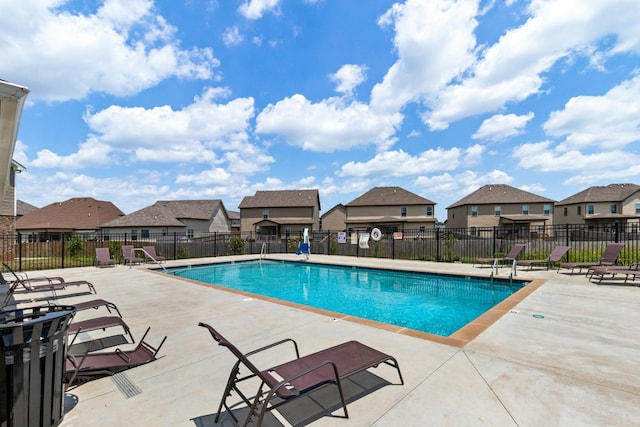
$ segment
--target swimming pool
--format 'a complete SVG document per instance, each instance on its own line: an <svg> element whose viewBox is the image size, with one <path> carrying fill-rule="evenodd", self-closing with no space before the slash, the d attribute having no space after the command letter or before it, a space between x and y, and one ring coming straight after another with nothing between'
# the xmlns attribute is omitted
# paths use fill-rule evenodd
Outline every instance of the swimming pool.
<svg viewBox="0 0 640 427"><path fill-rule="evenodd" d="M166 269L170 274L219 286L251 293L416 330L444 336L450 335L523 287L525 282L494 279L490 280L475 277L407 272L402 271L294 262L258 260Z"/></svg>

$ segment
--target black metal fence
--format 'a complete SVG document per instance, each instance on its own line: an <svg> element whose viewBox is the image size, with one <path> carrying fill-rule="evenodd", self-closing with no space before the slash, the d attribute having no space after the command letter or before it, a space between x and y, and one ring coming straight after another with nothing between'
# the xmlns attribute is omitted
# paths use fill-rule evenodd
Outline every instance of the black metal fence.
<svg viewBox="0 0 640 427"><path fill-rule="evenodd" d="M316 231L310 234L310 253L317 254L416 260L472 263L477 257L490 257L506 254L514 243L526 243L526 248L521 259L540 259L546 257L556 245L567 245L572 247L567 255L568 261L597 261L608 242L626 243L620 258L621 263L628 264L640 260L640 238L637 224L601 224L596 227L583 225L568 225L537 227L535 232L513 227L496 227L461 229L441 228L383 233L379 240L368 239L365 245L360 245L361 232ZM111 233L106 241L101 235L76 234L58 237L50 241L28 242L20 234L0 236L0 248L3 262L20 271L89 266L95 265L95 249L99 247L109 247L111 256L118 262L123 262L122 245L131 245L138 249L146 245L154 245L157 254L169 259L178 259L225 256L239 254L295 253L303 236L267 236L250 233L208 233L189 236L180 233L157 235L151 234L145 237Z"/></svg>

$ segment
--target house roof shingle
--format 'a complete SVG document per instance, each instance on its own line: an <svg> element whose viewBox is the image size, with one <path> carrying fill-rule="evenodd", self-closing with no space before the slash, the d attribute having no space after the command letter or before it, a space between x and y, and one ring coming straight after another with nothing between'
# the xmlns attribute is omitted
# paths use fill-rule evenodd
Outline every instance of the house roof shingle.
<svg viewBox="0 0 640 427"><path fill-rule="evenodd" d="M468 205L524 203L554 203L554 200L544 197L504 184L489 184L481 187L477 190L473 192L447 207L449 209L461 206Z"/></svg>
<svg viewBox="0 0 640 427"><path fill-rule="evenodd" d="M248 196L244 197L239 206L240 209L255 208L299 207L312 207L317 205L320 209L319 191L316 189L308 190L286 190L264 191L257 191L254 196Z"/></svg>
<svg viewBox="0 0 640 427"><path fill-rule="evenodd" d="M94 198L73 198L63 202L56 202L30 212L19 218L16 222L16 230L97 230L104 223L124 215L124 213L111 202L94 200Z"/></svg>
<svg viewBox="0 0 640 427"><path fill-rule="evenodd" d="M435 202L396 186L391 187L375 187L348 203L344 206L350 207L361 206L390 206L413 205L435 205Z"/></svg>
<svg viewBox="0 0 640 427"><path fill-rule="evenodd" d="M173 201L159 201L150 206L146 207L122 217L102 224L103 228L114 227L181 227L185 226L184 219L205 220L211 219L223 205L221 200L175 200Z"/></svg>
<svg viewBox="0 0 640 427"><path fill-rule="evenodd" d="M35 206L21 200L16 200L16 212L17 216L23 216L27 214L40 208Z"/></svg>
<svg viewBox="0 0 640 427"><path fill-rule="evenodd" d="M632 183L623 183L621 184L611 184L604 186L593 186L586 189L560 201L555 204L558 206L592 202L590 203L607 202L621 202L640 190L640 186Z"/></svg>

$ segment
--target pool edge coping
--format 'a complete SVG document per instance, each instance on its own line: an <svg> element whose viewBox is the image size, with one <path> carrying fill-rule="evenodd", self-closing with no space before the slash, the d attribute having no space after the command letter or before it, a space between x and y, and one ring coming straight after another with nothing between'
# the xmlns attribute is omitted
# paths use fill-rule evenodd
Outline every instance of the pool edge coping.
<svg viewBox="0 0 640 427"><path fill-rule="evenodd" d="M348 321L403 335L426 340L459 348L463 347L476 338L527 297L544 284L547 280L541 279L521 280L528 283L523 287L449 336L443 336L429 333L345 314L270 297L218 285L201 282L196 280L173 275L173 278L194 284L240 295L330 317L337 321ZM418 271L404 268L392 269L392 270L451 275L456 274L427 270ZM167 274L160 269L151 267L144 270L167 277ZM201 263L202 265L216 263L209 260ZM316 262L316 264L331 264L323 262ZM476 277L487 278L480 275ZM233 261L220 261L224 262L235 262ZM463 276L470 276L468 273ZM333 264L339 266L343 264Z"/></svg>

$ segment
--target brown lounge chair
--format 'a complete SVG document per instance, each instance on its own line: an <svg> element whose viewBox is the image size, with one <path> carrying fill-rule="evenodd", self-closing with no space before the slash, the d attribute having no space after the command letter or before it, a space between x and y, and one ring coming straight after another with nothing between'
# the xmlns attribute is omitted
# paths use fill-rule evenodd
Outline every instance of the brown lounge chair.
<svg viewBox="0 0 640 427"><path fill-rule="evenodd" d="M130 265L134 263L142 263L143 259L139 257L136 256L135 253L133 245L123 245L122 248L122 252L125 265L128 261Z"/></svg>
<svg viewBox="0 0 640 427"><path fill-rule="evenodd" d="M111 259L110 253L108 248L95 248L96 256L95 262L97 267L104 266L115 266L116 262L112 257Z"/></svg>
<svg viewBox="0 0 640 427"><path fill-rule="evenodd" d="M149 257L152 261L160 263L160 262L165 261L165 257L158 255L157 254L154 246L143 246L143 248L145 255Z"/></svg>
<svg viewBox="0 0 640 427"><path fill-rule="evenodd" d="M546 258L542 259L517 260L517 266L529 266L529 270L532 270L535 265L546 265L547 270L549 270L553 263L560 262L566 253L570 250L571 246L556 246L552 251Z"/></svg>
<svg viewBox="0 0 640 427"><path fill-rule="evenodd" d="M637 276L640 276L640 261L630 266L621 266L617 265L609 266L596 266L590 267L587 274L592 282L594 278L598 278L597 283L600 284L606 275L611 275L612 280L617 275L625 275L625 279L623 283L627 283L629 278L632 277L634 281Z"/></svg>
<svg viewBox="0 0 640 427"><path fill-rule="evenodd" d="M572 274L577 267L581 273L583 268L588 268L596 266L612 266L616 264L618 257L625 245L624 243L608 243L598 262L569 262L561 263L559 267L558 272L562 269L570 269Z"/></svg>
<svg viewBox="0 0 640 427"><path fill-rule="evenodd" d="M290 401L331 383L337 387L346 419L348 415L341 381L347 377L384 363L397 369L400 380L400 384L404 384L398 363L393 357L355 341L350 341L300 358L296 342L291 339L285 339L244 354L209 325L201 322L199 326L206 328L218 344L229 349L238 359L232 369L214 421L218 422L223 405L236 422L239 422L225 401L232 391L236 392L250 408L244 425L248 424L254 416L258 415L257 426L261 425L266 412L273 410ZM247 357L285 343L292 343L295 351L295 359L277 366L264 370L257 368ZM262 381L252 403L238 387L239 382L255 377ZM241 364L252 373L239 377L239 373ZM270 389L266 394L262 391L265 385Z"/></svg>
<svg viewBox="0 0 640 427"><path fill-rule="evenodd" d="M154 361L158 353L165 341L167 337L165 336L158 347L154 347L147 343L145 339L150 329L149 327L134 350L123 351L118 348L114 351L106 352L89 353L92 348L88 348L86 353L81 356L74 356L68 352L65 369L65 381L69 387L77 383L89 381L101 377L113 375L119 372Z"/></svg>
<svg viewBox="0 0 640 427"><path fill-rule="evenodd" d="M514 244L509 253L503 257L485 258L478 258L475 260L474 267L476 263L480 265L485 264L492 264L492 266L496 267L500 264L508 264L513 262L520 254L526 245L524 244Z"/></svg>
<svg viewBox="0 0 640 427"><path fill-rule="evenodd" d="M21 277L9 266L3 262L4 267L11 272L14 278L11 282L7 281L0 272L0 283L10 285L2 305L6 305L14 294L19 294L39 292L51 292L51 296L38 298L40 300L47 300L59 298L57 291L64 290L71 286L88 286L88 291L83 293L97 293L93 284L87 281L82 280L67 282L61 277L39 277L35 278ZM76 293L71 295L78 295Z"/></svg>
<svg viewBox="0 0 640 427"><path fill-rule="evenodd" d="M118 327L122 327L125 332L131 338L131 342L135 344L135 339L131 333L130 328L122 318L117 316L100 316L102 317L93 318L85 320L77 321L76 320L72 321L68 328L68 334L75 334L71 341L72 344L81 332L87 332L102 329L104 332L107 328Z"/></svg>
<svg viewBox="0 0 640 427"><path fill-rule="evenodd" d="M80 302L79 303L71 304L77 311L81 311L91 309L97 309L101 307L107 308L108 312L111 313L111 310L115 310L121 318L122 316L120 312L115 304L109 301L102 299L95 299Z"/></svg>

